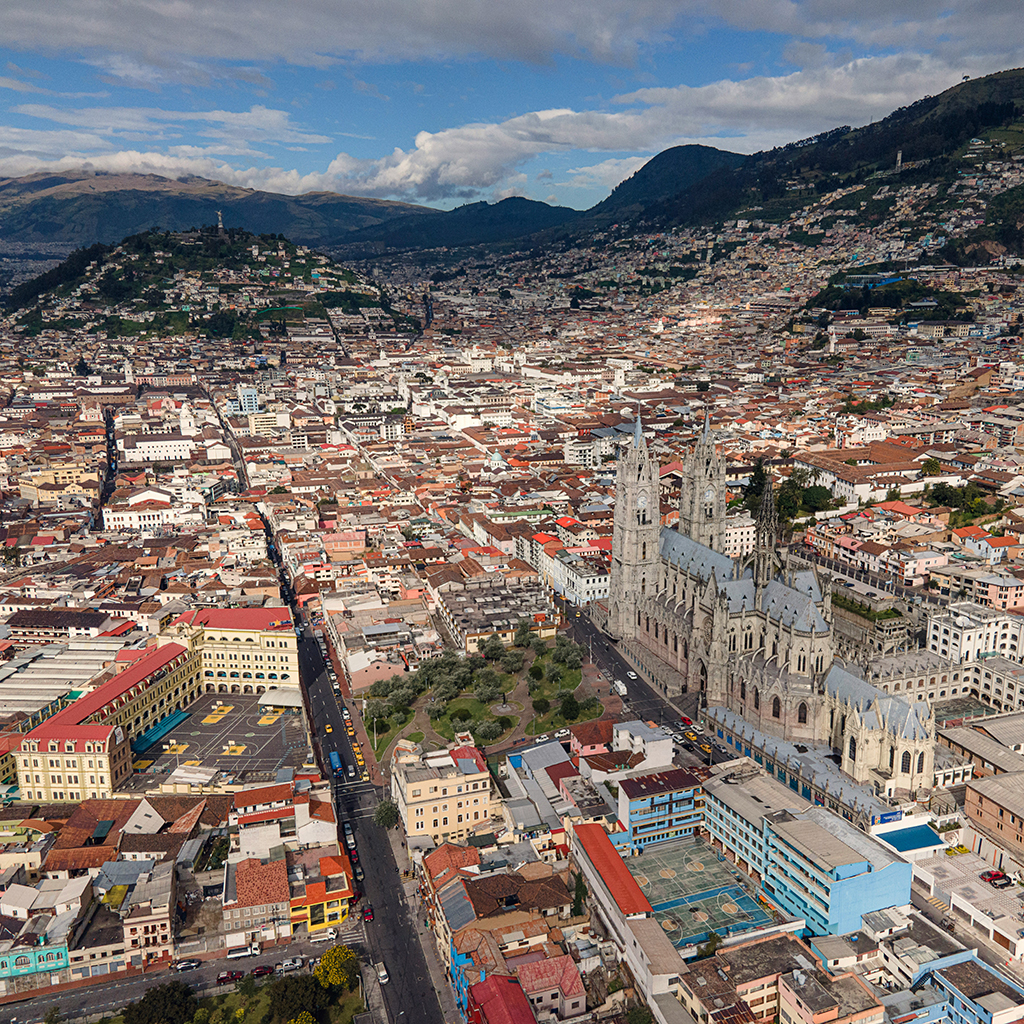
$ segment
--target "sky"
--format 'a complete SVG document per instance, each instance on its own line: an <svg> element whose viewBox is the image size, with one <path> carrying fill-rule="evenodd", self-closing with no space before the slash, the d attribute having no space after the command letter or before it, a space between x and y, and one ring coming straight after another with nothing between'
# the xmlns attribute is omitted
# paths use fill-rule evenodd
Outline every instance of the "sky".
<svg viewBox="0 0 1024 1024"><path fill-rule="evenodd" d="M1021 0L288 0L4 0L0 36L0 177L74 168L180 176L193 174L242 186L292 194L326 190L447 208L517 195L579 209L589 208L662 149L693 142L747 154L845 124L859 126L970 77L1024 65Z"/></svg>

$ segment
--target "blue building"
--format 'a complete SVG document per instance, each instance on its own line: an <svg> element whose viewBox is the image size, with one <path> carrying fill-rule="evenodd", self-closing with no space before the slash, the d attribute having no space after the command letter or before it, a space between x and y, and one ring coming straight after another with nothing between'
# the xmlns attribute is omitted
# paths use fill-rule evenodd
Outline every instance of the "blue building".
<svg viewBox="0 0 1024 1024"><path fill-rule="evenodd" d="M1024 989L1014 984L1006 977L990 968L972 954L970 959L933 970L927 979L945 997L948 1008L947 1021L951 1024L1009 1024L1024 1017Z"/></svg>
<svg viewBox="0 0 1024 1024"><path fill-rule="evenodd" d="M620 853L639 853L647 845L674 839L692 837L702 824L703 812L703 793L700 780L690 772L682 769L670 769L646 775L635 776L619 781L618 818L625 831L610 834L610 838Z"/></svg>
<svg viewBox="0 0 1024 1024"><path fill-rule="evenodd" d="M910 903L912 869L909 863L832 811L812 805L747 759L722 766L705 783L705 825L717 847L758 881L767 897L788 913L806 921L806 934L843 934L860 928L862 914Z"/></svg>

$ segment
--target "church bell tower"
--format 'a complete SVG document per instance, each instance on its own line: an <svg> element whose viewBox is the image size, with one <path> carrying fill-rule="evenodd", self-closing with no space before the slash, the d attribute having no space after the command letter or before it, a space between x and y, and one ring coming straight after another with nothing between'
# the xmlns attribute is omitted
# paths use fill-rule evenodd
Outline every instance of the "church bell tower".
<svg viewBox="0 0 1024 1024"><path fill-rule="evenodd" d="M660 510L658 465L650 456L638 414L633 436L627 447L620 453L616 481L609 601L608 633L616 639L634 637L639 606L646 598L656 593L660 560Z"/></svg>
<svg viewBox="0 0 1024 1024"><path fill-rule="evenodd" d="M678 531L704 546L720 552L724 550L724 531L726 500L726 482L724 458L716 449L711 436L709 417L706 411L704 425L693 451L685 457L680 503Z"/></svg>

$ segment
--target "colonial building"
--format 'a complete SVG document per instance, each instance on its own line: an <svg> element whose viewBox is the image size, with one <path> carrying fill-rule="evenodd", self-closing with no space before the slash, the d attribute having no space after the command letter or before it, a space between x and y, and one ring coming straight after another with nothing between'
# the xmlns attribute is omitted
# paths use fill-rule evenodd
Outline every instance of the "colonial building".
<svg viewBox="0 0 1024 1024"><path fill-rule="evenodd" d="M693 450L684 461L678 530L660 525L658 510L658 465L650 455L639 421L631 441L621 454L618 468L607 628L626 654L667 697L698 690L709 707L724 707L750 722L757 731L793 742L832 748L842 755L842 771L878 792L900 797L932 787L934 723L928 702L883 693L835 657L830 577L813 570L793 571L777 550L777 514L771 482L766 486L755 525L756 542L752 553L734 560L723 553L726 483L724 460L715 448L707 421Z"/></svg>

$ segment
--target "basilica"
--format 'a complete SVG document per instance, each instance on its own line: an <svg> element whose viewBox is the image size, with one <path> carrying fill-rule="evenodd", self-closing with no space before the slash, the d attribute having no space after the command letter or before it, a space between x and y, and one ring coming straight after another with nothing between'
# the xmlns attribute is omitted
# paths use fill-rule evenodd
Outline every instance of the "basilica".
<svg viewBox="0 0 1024 1024"><path fill-rule="evenodd" d="M722 553L726 503L725 462L715 447L707 420L693 450L685 457L677 530L661 524L659 467L649 450L639 422L619 457L606 631L626 648L634 651L648 678L669 697L699 690L710 714L724 708L766 736L834 751L843 773L881 795L900 798L928 793L933 783L934 722L928 702L887 694L864 680L853 666L843 664L834 653L830 578L811 569L793 570L779 553L775 497L769 481L757 514L755 551L743 559L733 559Z"/></svg>

